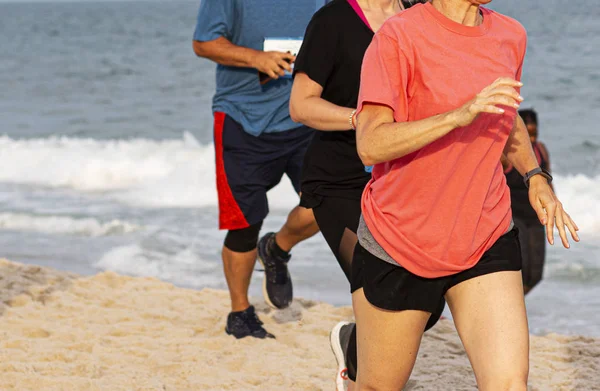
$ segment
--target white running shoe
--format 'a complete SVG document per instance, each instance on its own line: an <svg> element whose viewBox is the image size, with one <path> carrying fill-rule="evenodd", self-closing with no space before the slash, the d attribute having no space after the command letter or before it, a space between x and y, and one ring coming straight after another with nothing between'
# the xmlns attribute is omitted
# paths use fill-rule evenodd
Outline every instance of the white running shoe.
<svg viewBox="0 0 600 391"><path fill-rule="evenodd" d="M338 368L337 367L336 380L336 391L347 391L349 378L348 377L348 370L346 364L346 354L350 338L352 331L356 324L343 321L334 326L330 333L330 345L336 359Z"/></svg>

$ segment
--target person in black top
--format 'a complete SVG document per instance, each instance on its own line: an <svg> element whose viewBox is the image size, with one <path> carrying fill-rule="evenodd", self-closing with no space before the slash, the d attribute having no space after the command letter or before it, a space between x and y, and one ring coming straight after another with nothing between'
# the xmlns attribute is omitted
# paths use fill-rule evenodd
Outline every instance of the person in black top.
<svg viewBox="0 0 600 391"><path fill-rule="evenodd" d="M312 208L321 231L348 279L350 278L352 253L356 242L356 231L360 214L360 200L362 192L370 177L358 156L354 131L351 123L358 99L360 71L364 54L374 35L370 27L365 24L347 0L334 1L315 14L307 29L306 34L295 64L295 75L290 102L290 113L293 120L317 130L306 153L301 178L301 206ZM386 16L391 16L400 10L397 4Z"/></svg>
<svg viewBox="0 0 600 391"><path fill-rule="evenodd" d="M357 153L354 115L358 100L361 67L364 53L374 37L374 32L390 17L412 4L427 1L373 0L334 0L316 12L309 24L302 45L295 62L294 79L290 102L290 114L293 120L317 130L306 153L301 178L301 206L312 209L319 228L349 281L351 277L353 252L357 241L356 235L361 211L361 197L365 186L370 179L369 168L364 167ZM338 361L337 390L344 390L346 377L356 380L356 337L354 323L341 322L332 329L331 338L332 348ZM436 323L441 313L432 315L428 328Z"/></svg>
<svg viewBox="0 0 600 391"><path fill-rule="evenodd" d="M545 231L529 201L528 190L523 181L523 177L510 164L503 160L507 184L510 188L513 217L514 222L519 231L523 266L522 271L525 295L542 280L545 257ZM536 156L540 167L550 172L550 164L549 155L545 145L538 140L538 125L537 114L533 109L519 110L519 113L527 127Z"/></svg>

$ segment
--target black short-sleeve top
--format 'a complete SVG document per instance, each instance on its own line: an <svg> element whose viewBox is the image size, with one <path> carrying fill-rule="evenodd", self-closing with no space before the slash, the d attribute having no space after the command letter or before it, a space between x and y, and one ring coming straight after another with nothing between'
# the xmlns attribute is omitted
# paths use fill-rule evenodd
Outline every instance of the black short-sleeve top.
<svg viewBox="0 0 600 391"><path fill-rule="evenodd" d="M374 37L373 31L365 24L346 0L334 0L319 10L313 17L307 28L305 36L294 66L295 73L301 72L323 87L322 98L336 105L351 108L357 108L361 69L364 53ZM312 199L318 204L320 196L338 196L343 198L360 199L364 187L370 178L370 174L366 172L356 150L356 133L352 130L345 131L317 131L306 154L302 175L303 205L309 207L317 206L304 201Z"/></svg>

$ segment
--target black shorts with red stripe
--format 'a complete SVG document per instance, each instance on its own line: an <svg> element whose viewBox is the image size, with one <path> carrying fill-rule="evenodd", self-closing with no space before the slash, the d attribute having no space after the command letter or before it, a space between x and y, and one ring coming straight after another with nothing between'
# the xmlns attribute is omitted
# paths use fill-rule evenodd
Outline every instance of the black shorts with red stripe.
<svg viewBox="0 0 600 391"><path fill-rule="evenodd" d="M279 183L284 174L288 176L296 192L300 193L300 176L305 153L314 133L313 129L303 126L286 131L273 133L263 133L257 137L245 132L241 125L224 113L216 112L214 116L214 140L216 159L216 175L219 204L219 229L237 230L262 222L269 212L267 192Z"/></svg>

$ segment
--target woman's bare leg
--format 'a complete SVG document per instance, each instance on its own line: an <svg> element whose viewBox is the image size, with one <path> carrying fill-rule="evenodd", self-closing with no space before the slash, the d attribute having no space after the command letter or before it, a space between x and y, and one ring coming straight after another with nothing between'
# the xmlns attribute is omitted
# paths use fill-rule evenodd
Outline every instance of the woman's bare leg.
<svg viewBox="0 0 600 391"><path fill-rule="evenodd" d="M457 285L447 292L446 297L457 329L475 373L479 390L484 391L526 390L529 366L529 336L521 273L516 271L508 271L489 274L471 279Z"/></svg>
<svg viewBox="0 0 600 391"><path fill-rule="evenodd" d="M382 310L370 304L365 296L362 288L353 293L353 305L357 326L358 362L358 371L355 391L398 391L402 389L408 380L414 365L423 333L427 322L430 316L428 312L408 310L399 312Z"/></svg>

